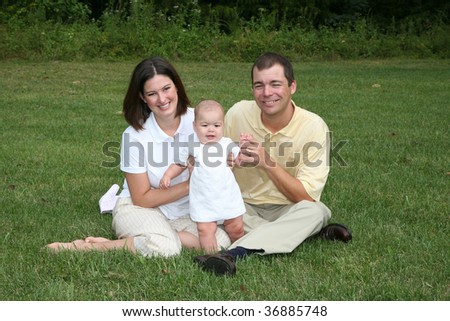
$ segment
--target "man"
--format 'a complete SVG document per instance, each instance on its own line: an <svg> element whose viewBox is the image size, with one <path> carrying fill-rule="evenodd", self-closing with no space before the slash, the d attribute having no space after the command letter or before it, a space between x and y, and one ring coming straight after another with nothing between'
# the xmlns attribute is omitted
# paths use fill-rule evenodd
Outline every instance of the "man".
<svg viewBox="0 0 450 321"><path fill-rule="evenodd" d="M245 235L230 246L228 250L215 254L195 257L196 262L206 269L219 275L227 274L232 275L236 272L235 261L253 253L263 255L278 253L290 253L306 239L317 234L324 239L348 242L352 239L352 234L343 224L326 224L331 216L330 210L319 200L329 174L329 130L324 121L318 116L295 105L291 98L297 89L292 65L288 59L276 53L265 53L256 60L251 71L254 101L239 101L227 112L225 120L225 135L236 141L240 141L241 153L236 163L234 172L245 202L246 210L244 215Z"/></svg>

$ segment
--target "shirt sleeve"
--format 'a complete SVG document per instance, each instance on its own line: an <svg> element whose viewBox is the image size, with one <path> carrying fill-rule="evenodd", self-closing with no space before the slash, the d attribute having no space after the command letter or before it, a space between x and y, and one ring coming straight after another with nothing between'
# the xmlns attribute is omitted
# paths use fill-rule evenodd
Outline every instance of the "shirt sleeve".
<svg viewBox="0 0 450 321"><path fill-rule="evenodd" d="M125 130L122 135L121 150L121 156L120 169L124 172L134 174L146 173L146 165L145 154L146 156L145 144L142 144L135 133L131 130Z"/></svg>
<svg viewBox="0 0 450 321"><path fill-rule="evenodd" d="M184 148L180 148L179 157L179 162L178 164L183 166L187 166L188 164L189 152L189 148L187 147L182 147Z"/></svg>
<svg viewBox="0 0 450 321"><path fill-rule="evenodd" d="M329 172L329 162L328 158L329 152L329 138L328 140L329 133L325 124L322 129L316 128L314 138L311 138L310 143L304 146L304 150L303 161L297 172L296 176L300 181L311 198L317 201L319 201L322 192L325 186Z"/></svg>

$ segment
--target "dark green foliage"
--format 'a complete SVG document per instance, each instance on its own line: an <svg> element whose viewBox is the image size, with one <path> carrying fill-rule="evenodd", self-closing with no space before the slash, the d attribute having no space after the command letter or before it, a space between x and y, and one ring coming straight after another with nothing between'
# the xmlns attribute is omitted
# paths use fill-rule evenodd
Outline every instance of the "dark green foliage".
<svg viewBox="0 0 450 321"><path fill-rule="evenodd" d="M450 27L447 15L449 9L447 5L430 6L417 2L402 11L388 0L377 4L381 17L374 8L375 2L367 0L296 1L292 0L278 1L237 0L233 1L174 1L168 0L155 2L143 0L131 1L119 0L97 1L57 0L36 1L32 0L22 0L16 3L4 2L0 22L0 59L17 58L39 60L83 60L95 58L103 58L115 60L159 54L171 59L193 61L236 61L249 62L262 52L268 50L282 52L294 59L342 59L404 57L420 58L427 57L448 58L450 45ZM424 8L419 13L417 8Z"/></svg>

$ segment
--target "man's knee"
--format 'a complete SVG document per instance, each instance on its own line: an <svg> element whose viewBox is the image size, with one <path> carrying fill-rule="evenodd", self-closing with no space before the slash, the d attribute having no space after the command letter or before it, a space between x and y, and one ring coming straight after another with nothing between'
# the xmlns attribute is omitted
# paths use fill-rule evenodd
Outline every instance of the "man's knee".
<svg viewBox="0 0 450 321"><path fill-rule="evenodd" d="M309 215L322 218L323 222L327 222L331 217L331 212L328 207L321 202L301 201L295 205L296 210L297 210L306 214L304 215Z"/></svg>

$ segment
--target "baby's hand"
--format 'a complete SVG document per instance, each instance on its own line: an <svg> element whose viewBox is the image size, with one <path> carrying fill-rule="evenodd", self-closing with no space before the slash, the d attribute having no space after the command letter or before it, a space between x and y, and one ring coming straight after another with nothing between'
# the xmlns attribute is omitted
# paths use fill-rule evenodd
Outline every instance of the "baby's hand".
<svg viewBox="0 0 450 321"><path fill-rule="evenodd" d="M168 177L164 175L161 179L160 182L160 189L168 189L170 187L171 179Z"/></svg>
<svg viewBox="0 0 450 321"><path fill-rule="evenodd" d="M252 142L254 141L254 138L252 134L248 133L241 133L240 136L239 147L241 148L241 152L242 151L246 150L251 143Z"/></svg>
<svg viewBox="0 0 450 321"><path fill-rule="evenodd" d="M238 145L242 145L242 143L252 140L253 140L253 135L249 133L241 133L240 136L240 144Z"/></svg>

